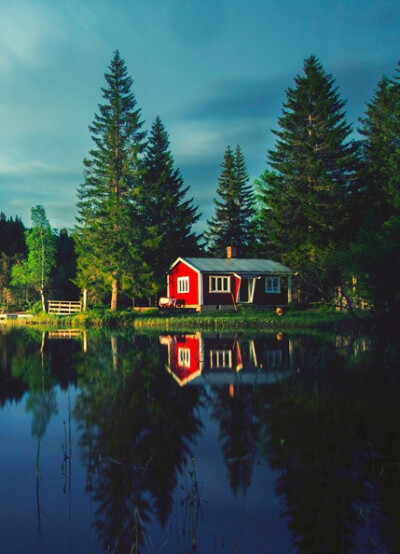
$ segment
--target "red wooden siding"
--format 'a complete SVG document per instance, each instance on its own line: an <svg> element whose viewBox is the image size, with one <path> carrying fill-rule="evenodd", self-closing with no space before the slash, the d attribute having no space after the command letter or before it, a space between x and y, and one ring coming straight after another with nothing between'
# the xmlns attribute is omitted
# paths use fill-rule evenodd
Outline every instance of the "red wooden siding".
<svg viewBox="0 0 400 554"><path fill-rule="evenodd" d="M180 300L184 300L186 306L195 305L199 304L198 272L191 268L180 260L171 270L169 276L169 296ZM178 277L189 277L189 291L185 293L178 293Z"/></svg>
<svg viewBox="0 0 400 554"><path fill-rule="evenodd" d="M200 335L187 335L183 336L169 335L163 336L160 342L168 346L168 368L170 372L181 386L185 384L200 375L201 371L200 362Z"/></svg>

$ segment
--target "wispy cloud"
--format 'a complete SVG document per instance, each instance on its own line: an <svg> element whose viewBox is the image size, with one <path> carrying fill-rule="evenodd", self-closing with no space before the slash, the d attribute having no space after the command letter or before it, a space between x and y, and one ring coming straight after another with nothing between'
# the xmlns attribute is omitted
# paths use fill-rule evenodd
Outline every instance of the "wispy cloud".
<svg viewBox="0 0 400 554"><path fill-rule="evenodd" d="M31 64L41 64L45 58L43 49L49 34L54 35L56 31L52 17L52 11L47 8L45 10L41 8L40 4L30 2L29 6L24 2L17 1L8 3L2 6L0 22L0 69L4 71L12 68L17 64L33 65Z"/></svg>

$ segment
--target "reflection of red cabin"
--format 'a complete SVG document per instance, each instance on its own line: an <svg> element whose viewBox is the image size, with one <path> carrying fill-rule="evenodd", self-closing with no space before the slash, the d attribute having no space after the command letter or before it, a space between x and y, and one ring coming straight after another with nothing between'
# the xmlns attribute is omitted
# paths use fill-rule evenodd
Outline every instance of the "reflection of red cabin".
<svg viewBox="0 0 400 554"><path fill-rule="evenodd" d="M238 339L234 336L222 336L214 334L205 334L198 333L185 335L160 335L160 343L168 346L168 355L167 370L181 386L194 382L197 384L206 383L218 385L241 383L243 384L276 382L278 378L288 374L287 371L292 369L292 349L289 339L278 336L271 336L260 341L251 339ZM196 379L202 375L203 379Z"/></svg>
<svg viewBox="0 0 400 554"><path fill-rule="evenodd" d="M277 262L264 259L248 259L230 257L226 258L178 258L172 265L167 276L168 296L184 303L186 307L195 308L199 311L218 308L235 308L237 304L251 304L261 306L281 306L291 302L291 277L293 273L289 268Z"/></svg>
<svg viewBox="0 0 400 554"><path fill-rule="evenodd" d="M186 384L200 375L202 370L200 355L200 351L201 334L187 335L182 336L176 335L169 335L160 337L160 342L168 346L168 370L178 383L182 386Z"/></svg>

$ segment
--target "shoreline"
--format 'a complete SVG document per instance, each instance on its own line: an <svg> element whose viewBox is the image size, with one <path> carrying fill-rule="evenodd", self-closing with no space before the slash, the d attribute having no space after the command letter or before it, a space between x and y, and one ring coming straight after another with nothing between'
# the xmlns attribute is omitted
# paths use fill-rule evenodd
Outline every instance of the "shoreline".
<svg viewBox="0 0 400 554"><path fill-rule="evenodd" d="M348 312L339 312L323 307L304 309L289 309L280 316L271 310L244 310L240 312L229 312L214 314L172 314L164 313L160 314L157 310L146 312L131 310L112 312L108 310L93 310L83 313L66 316L43 314L35 315L26 313L24 317L0 318L0 327L21 326L27 326L55 328L80 328L84 329L97 328L146 331L173 331L177 332L191 330L228 331L249 330L256 331L313 330L328 330L337 331L349 328L359 327L374 322L375 318L361 313L360 318L352 317Z"/></svg>

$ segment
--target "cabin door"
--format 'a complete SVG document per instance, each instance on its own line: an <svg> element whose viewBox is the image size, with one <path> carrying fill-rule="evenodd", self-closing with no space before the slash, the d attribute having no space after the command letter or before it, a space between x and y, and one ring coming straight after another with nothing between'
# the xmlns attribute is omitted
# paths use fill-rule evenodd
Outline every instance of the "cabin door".
<svg viewBox="0 0 400 554"><path fill-rule="evenodd" d="M239 302L244 303L251 303L253 299L253 295L255 283L255 279L253 278L242 278L241 280L240 287Z"/></svg>

